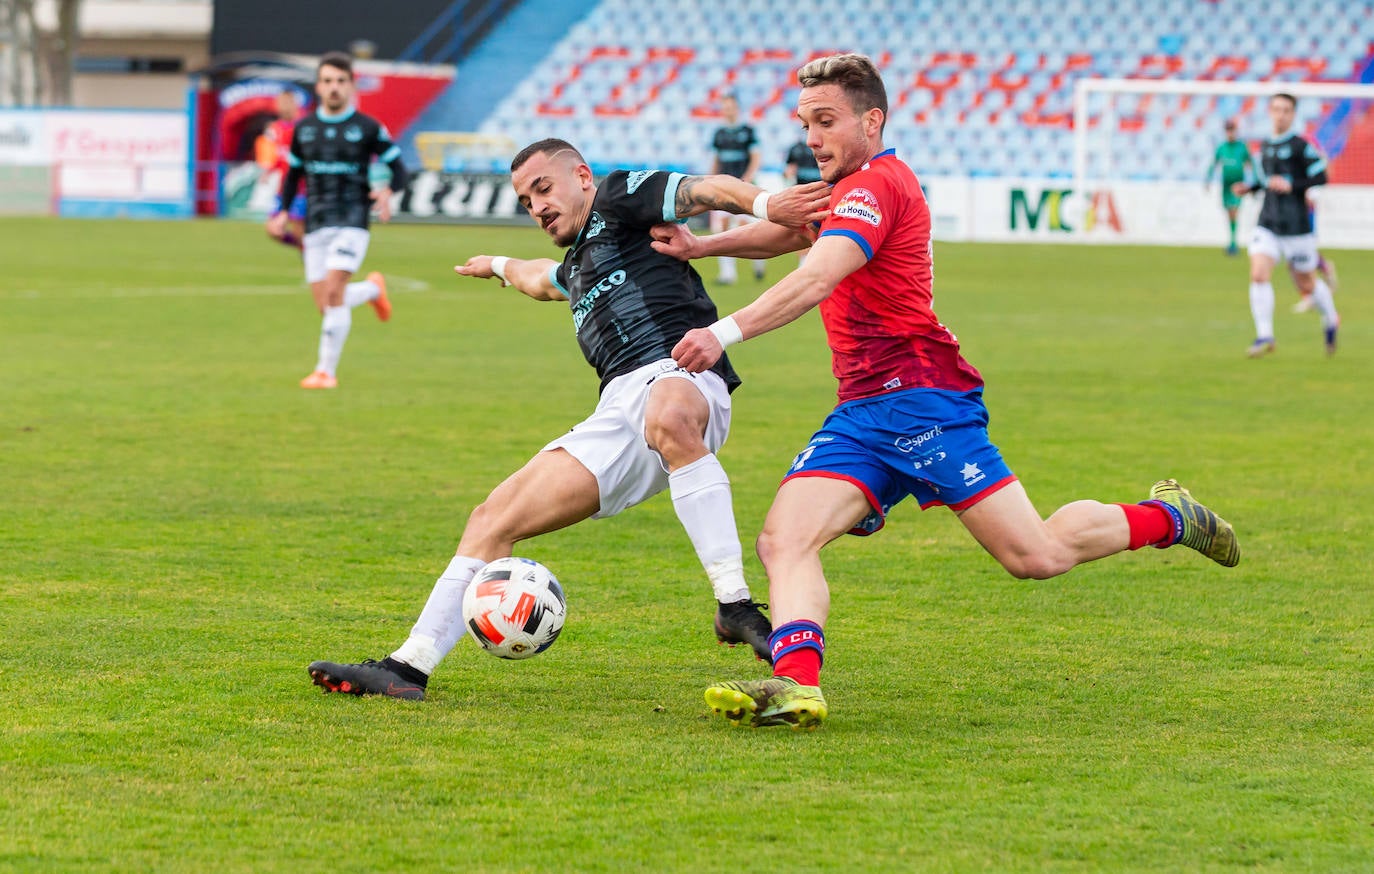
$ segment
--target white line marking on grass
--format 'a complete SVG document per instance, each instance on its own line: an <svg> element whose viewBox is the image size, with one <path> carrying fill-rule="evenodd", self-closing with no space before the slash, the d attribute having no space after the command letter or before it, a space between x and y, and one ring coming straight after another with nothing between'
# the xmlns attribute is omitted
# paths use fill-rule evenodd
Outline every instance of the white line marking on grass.
<svg viewBox="0 0 1374 874"><path fill-rule="evenodd" d="M185 298L231 296L280 296L304 294L309 296L310 290L306 284L292 286L274 285L195 285L148 287L77 288L58 292L23 289L8 292L0 290L0 299L93 299L181 297ZM415 293L429 291L432 285L417 278L387 275L388 292Z"/></svg>

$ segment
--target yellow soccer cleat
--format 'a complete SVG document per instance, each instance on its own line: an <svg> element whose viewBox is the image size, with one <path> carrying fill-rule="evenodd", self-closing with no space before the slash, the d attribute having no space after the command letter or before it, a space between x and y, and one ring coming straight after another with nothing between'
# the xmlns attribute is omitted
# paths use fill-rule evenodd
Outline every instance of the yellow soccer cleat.
<svg viewBox="0 0 1374 874"><path fill-rule="evenodd" d="M1214 512L1194 499L1188 491L1172 478L1156 482L1150 492L1150 499L1169 508L1176 522L1177 534L1173 541L1195 550L1223 566L1233 567L1238 564L1240 556L1239 546L1233 527Z"/></svg>
<svg viewBox="0 0 1374 874"><path fill-rule="evenodd" d="M707 688L704 699L714 712L723 716L733 725L738 726L747 723L754 727L788 725L795 729L815 729L823 722L829 712L820 688L816 686L803 686L788 677L773 677L762 680L736 681L723 682Z"/></svg>

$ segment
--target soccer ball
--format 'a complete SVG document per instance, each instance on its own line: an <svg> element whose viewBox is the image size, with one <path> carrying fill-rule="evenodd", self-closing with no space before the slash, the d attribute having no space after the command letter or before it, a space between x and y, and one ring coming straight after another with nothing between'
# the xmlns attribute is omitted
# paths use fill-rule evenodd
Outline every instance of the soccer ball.
<svg viewBox="0 0 1374 874"><path fill-rule="evenodd" d="M561 631L566 617L565 597L558 581L548 569L536 561L515 557L504 557L489 563L477 573L467 588L463 600L463 614L466 625L479 645L494 656L509 659L525 659L542 652L554 643Z"/></svg>

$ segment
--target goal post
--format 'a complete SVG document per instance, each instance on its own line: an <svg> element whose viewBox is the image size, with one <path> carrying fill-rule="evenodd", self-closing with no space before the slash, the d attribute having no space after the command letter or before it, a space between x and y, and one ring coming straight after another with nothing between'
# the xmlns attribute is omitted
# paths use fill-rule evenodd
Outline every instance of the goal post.
<svg viewBox="0 0 1374 874"><path fill-rule="evenodd" d="M1374 84L1347 82L1316 82L1081 78L1075 83L1073 99L1073 191L1084 212L1106 196L1129 213L1143 230L1131 238L1143 242L1216 245L1224 229L1218 189L1206 195L1200 188L1216 147L1223 139L1222 119L1236 118L1241 140L1250 143L1252 155L1258 160L1257 143L1271 133L1266 112L1267 97L1286 92L1298 100L1297 127L1327 155L1332 182L1317 191L1319 239L1323 245L1345 248L1374 248ZM1241 225L1253 225L1258 199L1247 198L1241 214ZM1078 222L1079 239L1090 240L1093 221Z"/></svg>

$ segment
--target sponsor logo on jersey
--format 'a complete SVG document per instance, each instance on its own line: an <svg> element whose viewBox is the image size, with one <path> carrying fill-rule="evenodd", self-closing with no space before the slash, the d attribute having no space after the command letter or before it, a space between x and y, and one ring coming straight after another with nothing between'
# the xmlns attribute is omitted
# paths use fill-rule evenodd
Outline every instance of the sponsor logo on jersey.
<svg viewBox="0 0 1374 874"><path fill-rule="evenodd" d="M315 175L346 175L358 173L362 170L357 162L335 161L309 161L304 164L308 174Z"/></svg>
<svg viewBox="0 0 1374 874"><path fill-rule="evenodd" d="M344 129L344 139L349 142L355 143L361 141L363 137L363 131L358 125L351 125Z"/></svg>
<svg viewBox="0 0 1374 874"><path fill-rule="evenodd" d="M572 307L572 312L575 331L579 331L601 294L625 283L628 274L623 270L617 269L608 275L586 292Z"/></svg>
<svg viewBox="0 0 1374 874"><path fill-rule="evenodd" d="M655 171L650 170L646 171L635 171L631 172L627 175L626 184L627 194L633 194Z"/></svg>
<svg viewBox="0 0 1374 874"><path fill-rule="evenodd" d="M876 196L866 189L862 188L855 188L844 195L832 210L832 215L838 218L848 218L863 221L875 227L880 226L882 219L882 211Z"/></svg>

